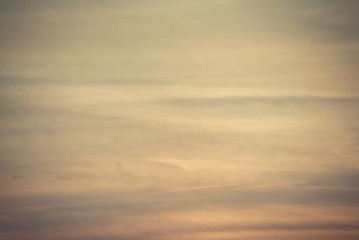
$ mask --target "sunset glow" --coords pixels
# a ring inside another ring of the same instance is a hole
[[[352,0],[113,0],[0,0],[0,240],[298,240],[359,240],[359,73],[358,67],[359,35],[359,1]]]

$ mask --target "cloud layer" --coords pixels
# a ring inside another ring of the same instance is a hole
[[[44,240],[71,239],[78,240],[147,239],[317,239],[330,240],[358,238],[359,167],[358,162],[359,111],[358,58],[358,1],[262,0],[258,1],[206,0],[187,1],[157,0],[84,1],[0,0],[0,205],[0,238],[5,240],[28,239]]]

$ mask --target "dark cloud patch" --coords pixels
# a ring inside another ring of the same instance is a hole
[[[276,231],[309,233],[313,231],[324,231],[337,232],[353,231],[357,230],[359,226],[359,222],[343,221],[331,219],[325,220],[296,220],[294,215],[293,220],[270,220],[258,223],[232,222],[215,225],[211,224],[196,224],[189,226],[167,227],[159,218],[157,224],[164,224],[164,228],[148,229],[144,230],[136,224],[132,226],[132,222],[121,221],[121,215],[126,217],[131,210],[131,204],[126,204],[117,197],[116,201],[109,195],[100,197],[83,196],[64,197],[60,197],[38,196],[33,198],[34,204],[29,204],[29,198],[26,202],[27,204],[19,208],[19,201],[16,208],[6,208],[2,209],[0,234],[10,233],[29,234],[34,238],[43,231],[62,229],[69,227],[88,228],[105,226],[117,223],[122,227],[127,225],[134,229],[137,229],[136,233],[125,236],[120,231],[117,238],[124,239],[145,239],[179,235],[180,234],[189,234],[230,232],[234,234],[242,232],[267,232]],[[136,205],[135,209],[140,211],[129,214],[138,217],[140,222],[147,223],[140,218],[143,216],[150,216],[148,213],[154,214],[164,212],[158,208],[154,211],[148,212],[149,208],[151,202],[139,201],[135,204],[132,200],[132,204]],[[185,209],[198,210],[201,205],[195,205],[189,207],[178,209],[171,207],[165,210],[165,212],[174,212]],[[97,239],[96,237],[80,237],[77,239],[84,239],[88,240]],[[103,234],[103,239],[114,239],[111,237]],[[13,200],[6,200],[14,206]],[[50,237],[46,239],[57,239],[55,233],[54,238]],[[40,201],[38,200],[42,197],[46,198]],[[160,204],[166,206],[165,201]],[[141,209],[140,205],[147,206]],[[121,207],[125,212],[119,211]]]
[[[359,98],[353,97],[338,98],[332,97],[295,97],[249,97],[234,96],[230,97],[223,97],[217,98],[213,97],[187,98],[181,98],[163,99],[159,101],[159,103],[171,105],[171,104],[175,105],[193,107],[201,107],[217,105],[232,105],[257,103],[270,104],[284,105],[291,104],[350,104],[359,104]]]
[[[290,97],[255,97],[229,96],[231,97],[207,97],[185,98],[165,98],[154,102],[157,106],[173,109],[180,109],[186,111],[195,111],[199,114],[205,114],[209,112],[216,112],[224,113],[224,112],[236,114],[242,118],[247,117],[261,116],[265,117],[278,116],[313,116],[322,117],[330,114],[332,118],[347,118],[351,116],[357,116],[357,112],[355,110],[359,105],[359,99],[355,97],[337,97],[312,97],[308,96]]]
[[[20,175],[15,174],[15,176],[14,174],[12,178],[15,180],[23,179],[24,177]]]
[[[89,86],[96,87],[134,87],[139,86],[143,87],[168,86],[177,84],[179,83],[173,83],[162,77],[158,77],[156,78],[152,77],[144,78],[137,77],[137,78],[132,77],[124,78],[115,78],[107,79],[109,78],[95,79],[70,79],[64,78],[60,79],[56,79],[46,78],[48,79],[41,78],[31,79],[13,78],[1,77],[0,75],[0,84],[3,88],[10,87],[62,87],[66,86],[73,87]]]
[[[35,195],[31,197],[11,198],[1,199],[2,206],[9,211],[17,212],[32,206],[46,206],[42,212],[53,211],[58,211],[69,212],[74,211],[86,213],[87,212],[111,212],[115,214],[132,215],[179,210],[193,210],[200,207],[207,206],[216,206],[220,207],[227,206],[237,207],[250,206],[257,206],[269,204],[297,204],[312,205],[323,204],[337,206],[356,205],[359,201],[359,189],[345,188],[316,187],[312,185],[309,187],[300,187],[296,186],[285,188],[246,189],[235,187],[218,187],[166,192],[164,193],[158,193],[148,190],[143,190],[130,192],[116,193],[89,194],[45,195]]]
[[[277,188],[267,189],[241,189],[234,187],[219,187],[203,189],[188,190],[158,194],[151,191],[124,192],[116,194],[112,193],[63,195],[37,195],[22,197],[4,198],[0,199],[1,209],[0,226],[0,234],[11,233],[30,234],[34,236],[43,231],[47,231],[52,229],[73,227],[86,228],[105,226],[113,224],[132,224],[125,221],[126,217],[138,218],[152,216],[159,214],[175,212],[194,211],[205,208],[220,207],[240,209],[270,205],[287,205],[320,207],[324,206],[343,207],[358,206],[359,198],[359,190],[308,188],[291,188],[281,189]],[[201,225],[190,227],[183,227],[158,230],[143,230],[139,228],[136,234],[122,238],[120,233],[121,239],[145,239],[149,236],[153,237],[210,232],[231,232],[254,231],[258,232],[277,231],[297,232],[316,231],[353,231],[359,228],[359,222],[342,221],[333,219],[316,221],[309,219],[296,221],[294,216],[292,222],[273,220],[262,223],[227,223],[216,226],[210,225],[206,226]],[[107,237],[105,233],[102,239],[113,239]],[[88,237],[78,239],[97,239]],[[123,222],[117,222],[123,218]]]
[[[252,225],[236,226],[226,227],[220,230],[226,231],[257,230],[263,231],[274,230],[294,231],[301,230],[308,230],[306,231],[315,230],[354,230],[358,229],[359,225],[359,223],[354,223],[332,222],[300,222],[298,223],[271,223],[267,225],[263,224],[264,225]]]
[[[352,169],[352,170],[341,171],[339,170],[331,172],[322,172],[315,174],[306,179],[308,180],[307,185],[311,186],[341,188],[358,188],[359,190],[359,172],[356,170]]]
[[[264,190],[246,189],[239,189],[235,187],[231,187],[227,188],[218,188],[186,191],[170,193],[160,197],[164,199],[169,199],[168,202],[185,206],[202,205],[216,205],[223,206],[227,205],[236,206],[246,206],[268,204],[322,204],[345,205],[356,205],[359,201],[359,189],[324,188],[317,188],[313,187],[307,188],[294,187],[286,188],[269,188]]]
[[[350,1],[316,1],[320,4],[313,8],[309,15],[306,15],[306,20],[308,25],[310,24],[312,28],[316,29],[321,32],[325,32],[332,37],[339,38],[346,41],[355,40],[359,39],[359,32],[357,26],[359,22],[359,18],[357,14],[359,7],[359,3],[356,1]]]

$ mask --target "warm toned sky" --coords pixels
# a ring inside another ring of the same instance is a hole
[[[76,0],[0,0],[0,239],[5,240],[285,240],[359,240],[359,18],[359,0]]]

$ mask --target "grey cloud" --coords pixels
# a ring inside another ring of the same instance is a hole
[[[310,0],[253,0],[149,1],[143,0],[107,1],[87,0],[69,1],[22,0],[14,1],[0,0],[0,87],[0,135],[1,210],[0,219],[0,236],[7,240],[29,239],[44,240],[57,239],[45,233],[71,228],[88,229],[110,225],[121,219],[121,224],[140,232],[120,239],[167,239],[164,231],[144,231],[125,221],[125,217],[138,218],[160,214],[222,208],[242,209],[271,205],[329,206],[356,209],[359,201],[357,165],[358,121],[357,45],[358,1]],[[169,229],[174,234],[209,232],[263,231],[268,234],[274,231],[344,233],[331,239],[350,239],[349,233],[358,228],[357,222],[323,221],[312,221],[276,222],[213,227],[209,226],[190,229]],[[80,232],[76,239],[117,239],[108,235],[83,237]],[[286,239],[315,239],[308,235],[304,237],[288,235]]]
[[[353,97],[340,97],[336,98],[332,97],[312,97],[308,96],[298,97],[290,97],[292,96],[284,97],[249,97],[234,96],[230,97],[226,97],[218,98],[213,97],[189,98],[183,98],[161,99],[159,103],[171,105],[171,104],[176,105],[190,107],[203,107],[217,105],[227,105],[244,104],[248,104],[255,103],[284,105],[291,104],[354,104],[359,104],[359,98]]]
[[[225,231],[232,230],[236,231],[245,230],[283,230],[287,231],[306,230],[341,230],[345,229],[348,230],[348,229],[355,230],[359,227],[359,223],[353,223],[331,222],[306,222],[302,223],[298,222],[300,223],[290,224],[282,224],[284,223],[275,224],[277,223],[265,225],[243,226],[235,226],[227,228],[221,229]]]
[[[301,187],[292,186],[287,188],[271,188],[264,190],[241,189],[235,187],[207,189],[186,191],[168,194],[163,196],[163,199],[169,198],[173,200],[176,199],[182,204],[190,206],[196,203],[199,205],[215,205],[248,206],[252,205],[273,204],[319,204],[323,203],[337,205],[356,205],[359,199],[359,190],[355,189],[325,188]]]
[[[358,115],[356,110],[359,105],[359,99],[355,97],[320,97],[300,96],[270,97],[252,96],[248,97],[242,96],[230,96],[228,97],[208,97],[186,98],[165,98],[154,101],[154,105],[168,110],[177,111],[182,111],[188,114],[193,114],[199,116],[209,116],[213,117],[220,116],[225,116],[229,119],[236,117],[242,119],[260,117],[266,118],[275,117],[281,118],[294,117],[303,118],[303,121],[307,121],[308,116],[320,119],[327,116],[327,119],[355,119]],[[355,122],[349,125],[355,125]]]
[[[222,207],[229,206],[237,208],[254,206],[269,205],[301,205],[316,206],[324,203],[328,206],[356,206],[359,201],[359,190],[354,188],[321,187],[313,184],[309,186],[271,187],[264,189],[247,189],[234,186],[228,187],[217,187],[177,191],[173,191],[165,192],[153,189],[141,190],[126,192],[94,194],[72,194],[36,195],[24,197],[1,198],[2,209],[12,214],[25,213],[33,213],[50,214],[54,211],[65,212],[69,213],[76,212],[90,213],[95,212],[108,212],[118,216],[125,215],[138,215],[150,213],[156,213],[181,210],[195,210],[201,207]]]
[[[25,177],[18,175],[13,175],[13,179],[18,180],[18,179],[22,179]]]
[[[25,78],[32,78],[28,81],[47,84],[90,84],[97,83],[126,85],[143,83],[149,85],[181,83],[186,82],[212,83],[219,79],[221,83],[248,82],[259,81],[262,86],[268,82],[288,82],[276,80],[284,77],[287,81],[294,75],[286,76],[282,62],[270,61],[267,56],[252,57],[274,48],[272,55],[280,55],[289,51],[263,41],[263,47],[260,38],[285,38],[299,19],[291,17],[300,5],[294,1],[258,1],[255,5],[248,1],[200,1],[175,3],[175,1],[106,1],[96,1],[56,2],[34,1],[34,12],[24,13],[5,15],[5,22],[9,22],[3,30],[3,76]],[[301,62],[290,68],[304,68],[299,77],[306,81],[317,81],[307,72],[308,57],[298,56],[294,60]],[[352,49],[346,48],[341,53],[346,65],[352,61]],[[321,53],[316,50],[313,54],[310,46],[310,59],[320,59]],[[254,47],[259,53],[255,52],[243,39],[255,40]],[[327,62],[322,61],[315,69],[326,68]],[[315,39],[315,45],[322,45],[328,41]],[[301,29],[312,29],[311,24],[306,24]],[[279,31],[274,29],[283,25],[290,25]],[[329,51],[323,58],[335,55]],[[19,1],[18,5],[27,5],[26,1]],[[356,79],[352,69],[349,77]],[[303,5],[316,5],[306,1]],[[264,15],[261,19],[252,16]],[[249,56],[243,52],[254,52]],[[293,38],[298,37],[295,31]],[[346,80],[353,84],[354,80]],[[215,54],[219,52],[224,55]]]
[[[352,40],[357,40],[359,36],[359,32],[355,26],[359,23],[359,19],[356,13],[359,9],[359,5],[357,1],[349,1],[337,2],[339,1],[316,1],[321,3],[316,7],[307,11],[308,15],[303,15],[307,17],[303,19],[315,29],[322,32],[325,32],[337,38],[339,38],[345,41]]]
[[[145,192],[115,194],[89,195],[64,195],[52,196],[46,195],[21,198],[1,199],[2,209],[0,234],[10,233],[31,234],[33,238],[46,229],[54,229],[75,226],[81,227],[104,226],[116,223],[121,216],[136,216],[140,218],[149,214],[188,210],[193,210],[210,205],[225,206],[231,206],[237,209],[247,206],[281,203],[290,204],[309,204],[313,206],[321,204],[324,200],[326,204],[331,203],[335,206],[343,206],[344,202],[332,202],[327,200],[336,195],[343,195],[343,191],[332,191],[329,196],[316,191],[322,197],[313,201],[313,192],[308,194],[308,191],[271,189],[263,191],[219,188],[215,189],[196,190],[183,193],[170,193],[171,199],[162,195],[158,198]],[[188,234],[208,232],[227,232],[238,233],[242,231],[280,231],[299,232],[303,233],[313,231],[344,231],[355,230],[359,227],[358,222],[343,221],[337,220],[317,221],[309,220],[289,221],[271,220],[264,223],[225,223],[218,226],[198,224],[190,227],[166,228],[159,230],[145,230],[137,229],[137,233],[124,239],[142,239],[181,234]],[[132,224],[124,219],[117,224]],[[87,236],[79,239],[94,239]],[[202,199],[196,201],[196,196]],[[102,237],[107,240],[106,234]],[[351,196],[351,200],[359,200],[355,199]],[[45,239],[57,239],[49,237]],[[292,194],[296,191],[295,196]]]
[[[155,190],[145,190],[115,193],[108,193],[36,195],[21,197],[1,198],[0,203],[2,207],[0,220],[1,224],[0,234],[15,233],[20,234],[29,234],[33,237],[45,230],[72,227],[76,226],[80,227],[105,226],[113,224],[130,224],[125,220],[118,222],[121,217],[135,217],[150,216],[154,214],[188,211],[195,211],[202,208],[215,208],[228,207],[236,209],[273,205],[286,205],[319,207],[323,204],[328,207],[358,207],[359,193],[358,189],[336,188],[318,188],[319,184],[312,184],[308,186],[294,186],[287,188],[245,189],[234,186],[230,187],[218,187],[166,192]],[[126,238],[131,239],[145,239],[150,236],[154,238],[161,236],[167,236],[179,234],[190,234],[204,232],[230,232],[234,233],[244,231],[287,231],[292,232],[329,231],[347,231],[356,230],[359,226],[357,222],[339,221],[340,220],[314,221],[309,219],[305,221],[301,220],[290,222],[276,221],[272,220],[265,223],[251,224],[228,223],[217,226],[205,226],[201,225],[188,228],[153,230],[144,230],[138,229],[137,233]],[[87,236],[82,239],[93,239]],[[103,235],[103,239],[107,239],[107,235]]]
[[[305,186],[319,187],[338,188],[348,188],[359,189],[359,172],[355,169],[349,169],[345,170],[335,169],[335,172],[334,170],[325,172],[321,172],[314,174],[301,175],[300,172],[298,175],[306,181]]]
[[[109,87],[113,87],[120,86],[118,87],[135,86],[144,86],[153,87],[164,85],[173,85],[175,84],[160,78],[149,77],[145,78],[129,78],[95,79],[48,79],[33,79],[30,81],[25,79],[17,78],[8,78],[5,76],[0,78],[0,84],[3,88],[18,87],[37,87],[42,86],[52,87],[56,86],[60,87],[67,86],[75,87],[88,86]]]

